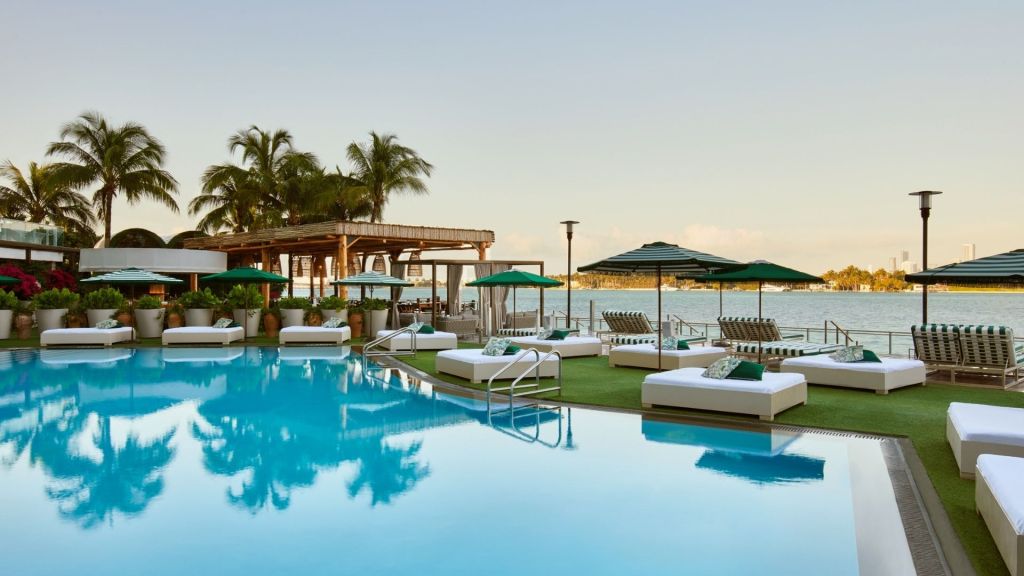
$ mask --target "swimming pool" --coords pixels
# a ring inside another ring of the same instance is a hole
[[[779,574],[796,575],[915,574],[886,461],[899,451],[890,440],[775,428],[769,432],[659,420],[639,415],[561,407],[521,409],[515,421],[478,400],[442,392],[395,369],[371,365],[365,370],[347,348],[137,349],[16,351],[0,353],[0,527],[4,573],[26,575],[114,573],[158,575],[371,574]]]

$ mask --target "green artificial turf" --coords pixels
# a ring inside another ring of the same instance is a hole
[[[984,523],[974,510],[974,482],[961,479],[954,458],[945,438],[946,412],[950,401],[1024,407],[1024,394],[993,389],[937,384],[897,389],[886,396],[866,391],[810,386],[807,405],[785,411],[775,419],[780,423],[908,437],[912,442],[976,571],[981,575],[1006,575],[1007,571]],[[640,410],[640,383],[649,370],[608,367],[607,357],[565,359],[562,400],[567,402],[635,410]],[[414,357],[401,357],[402,361],[443,381],[479,390],[484,389],[485,384],[472,384],[460,378],[434,372],[434,352],[420,352]],[[685,410],[677,410],[680,414],[693,413]]]

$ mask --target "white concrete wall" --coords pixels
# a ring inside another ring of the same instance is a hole
[[[132,267],[154,272],[171,273],[190,273],[209,274],[226,271],[227,253],[214,251],[156,248],[104,248],[100,249],[82,249],[80,255],[79,272],[109,272]]]

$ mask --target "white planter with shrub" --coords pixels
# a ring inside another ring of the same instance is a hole
[[[159,298],[149,295],[145,295],[138,299],[135,306],[134,314],[136,327],[140,338],[157,338],[161,336],[164,328],[164,322],[166,311],[163,307]]]

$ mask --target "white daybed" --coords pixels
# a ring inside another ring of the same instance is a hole
[[[924,362],[915,359],[881,358],[881,362],[838,362],[826,354],[788,358],[781,362],[780,373],[798,373],[804,375],[808,383],[871,390],[879,394],[886,394],[891,390],[902,387],[925,383],[926,373]]]
[[[458,339],[456,334],[451,332],[436,331],[432,334],[416,334],[416,346],[417,350],[446,350],[458,348]],[[393,338],[385,343],[387,349],[393,352],[405,350],[406,351],[411,350],[411,346],[412,334],[404,333]],[[376,333],[376,337],[380,338],[393,333],[395,330],[381,330]]]
[[[244,339],[244,331],[242,326],[227,328],[201,327],[184,327],[165,329],[162,335],[162,345],[226,345],[232,342]]]
[[[513,360],[514,355],[504,356],[483,356],[483,349],[456,349],[441,351],[435,357],[435,367],[437,372],[451,374],[475,383],[481,382],[490,378]],[[536,361],[536,356],[528,354],[518,361],[515,366],[505,371],[498,379],[514,379]],[[559,365],[558,359],[552,356],[544,361],[540,367],[540,377],[554,377],[558,375]],[[534,376],[532,370],[529,377]]]
[[[801,374],[764,372],[762,381],[704,378],[702,368],[683,368],[648,375],[642,383],[641,404],[647,408],[657,405],[756,415],[762,420],[772,421],[775,415],[791,407],[807,403],[807,383]]]
[[[996,454],[1009,456],[1024,457],[1024,408],[1016,408],[954,402],[949,405],[947,413],[947,438],[955,457],[962,478],[969,479],[974,477],[976,461],[980,454]]]
[[[281,346],[292,344],[327,344],[338,345],[351,338],[351,329],[347,326],[335,328],[328,328],[317,326],[291,326],[280,329],[279,334],[279,342]]]
[[[522,336],[510,338],[511,344],[524,348],[534,348],[544,353],[557,350],[563,358],[593,356],[600,356],[602,349],[602,343],[599,337],[579,336],[568,336],[562,340],[551,340],[541,339],[535,336]]]
[[[976,509],[985,522],[1009,571],[1012,576],[1024,576],[1024,486],[1020,483],[1024,475],[1024,458],[1013,457],[983,453],[977,460],[976,501]]]
[[[728,355],[728,351],[724,348],[711,346],[696,346],[686,350],[662,350],[661,368],[666,369],[675,369],[693,367],[699,367],[703,368]],[[609,353],[609,367],[621,366],[654,369],[658,369],[658,349],[654,344],[630,344],[613,347]]]
[[[104,329],[98,328],[66,328],[45,330],[40,337],[40,347],[55,346],[110,346],[116,343],[131,341],[134,332],[132,327],[124,327]]]

